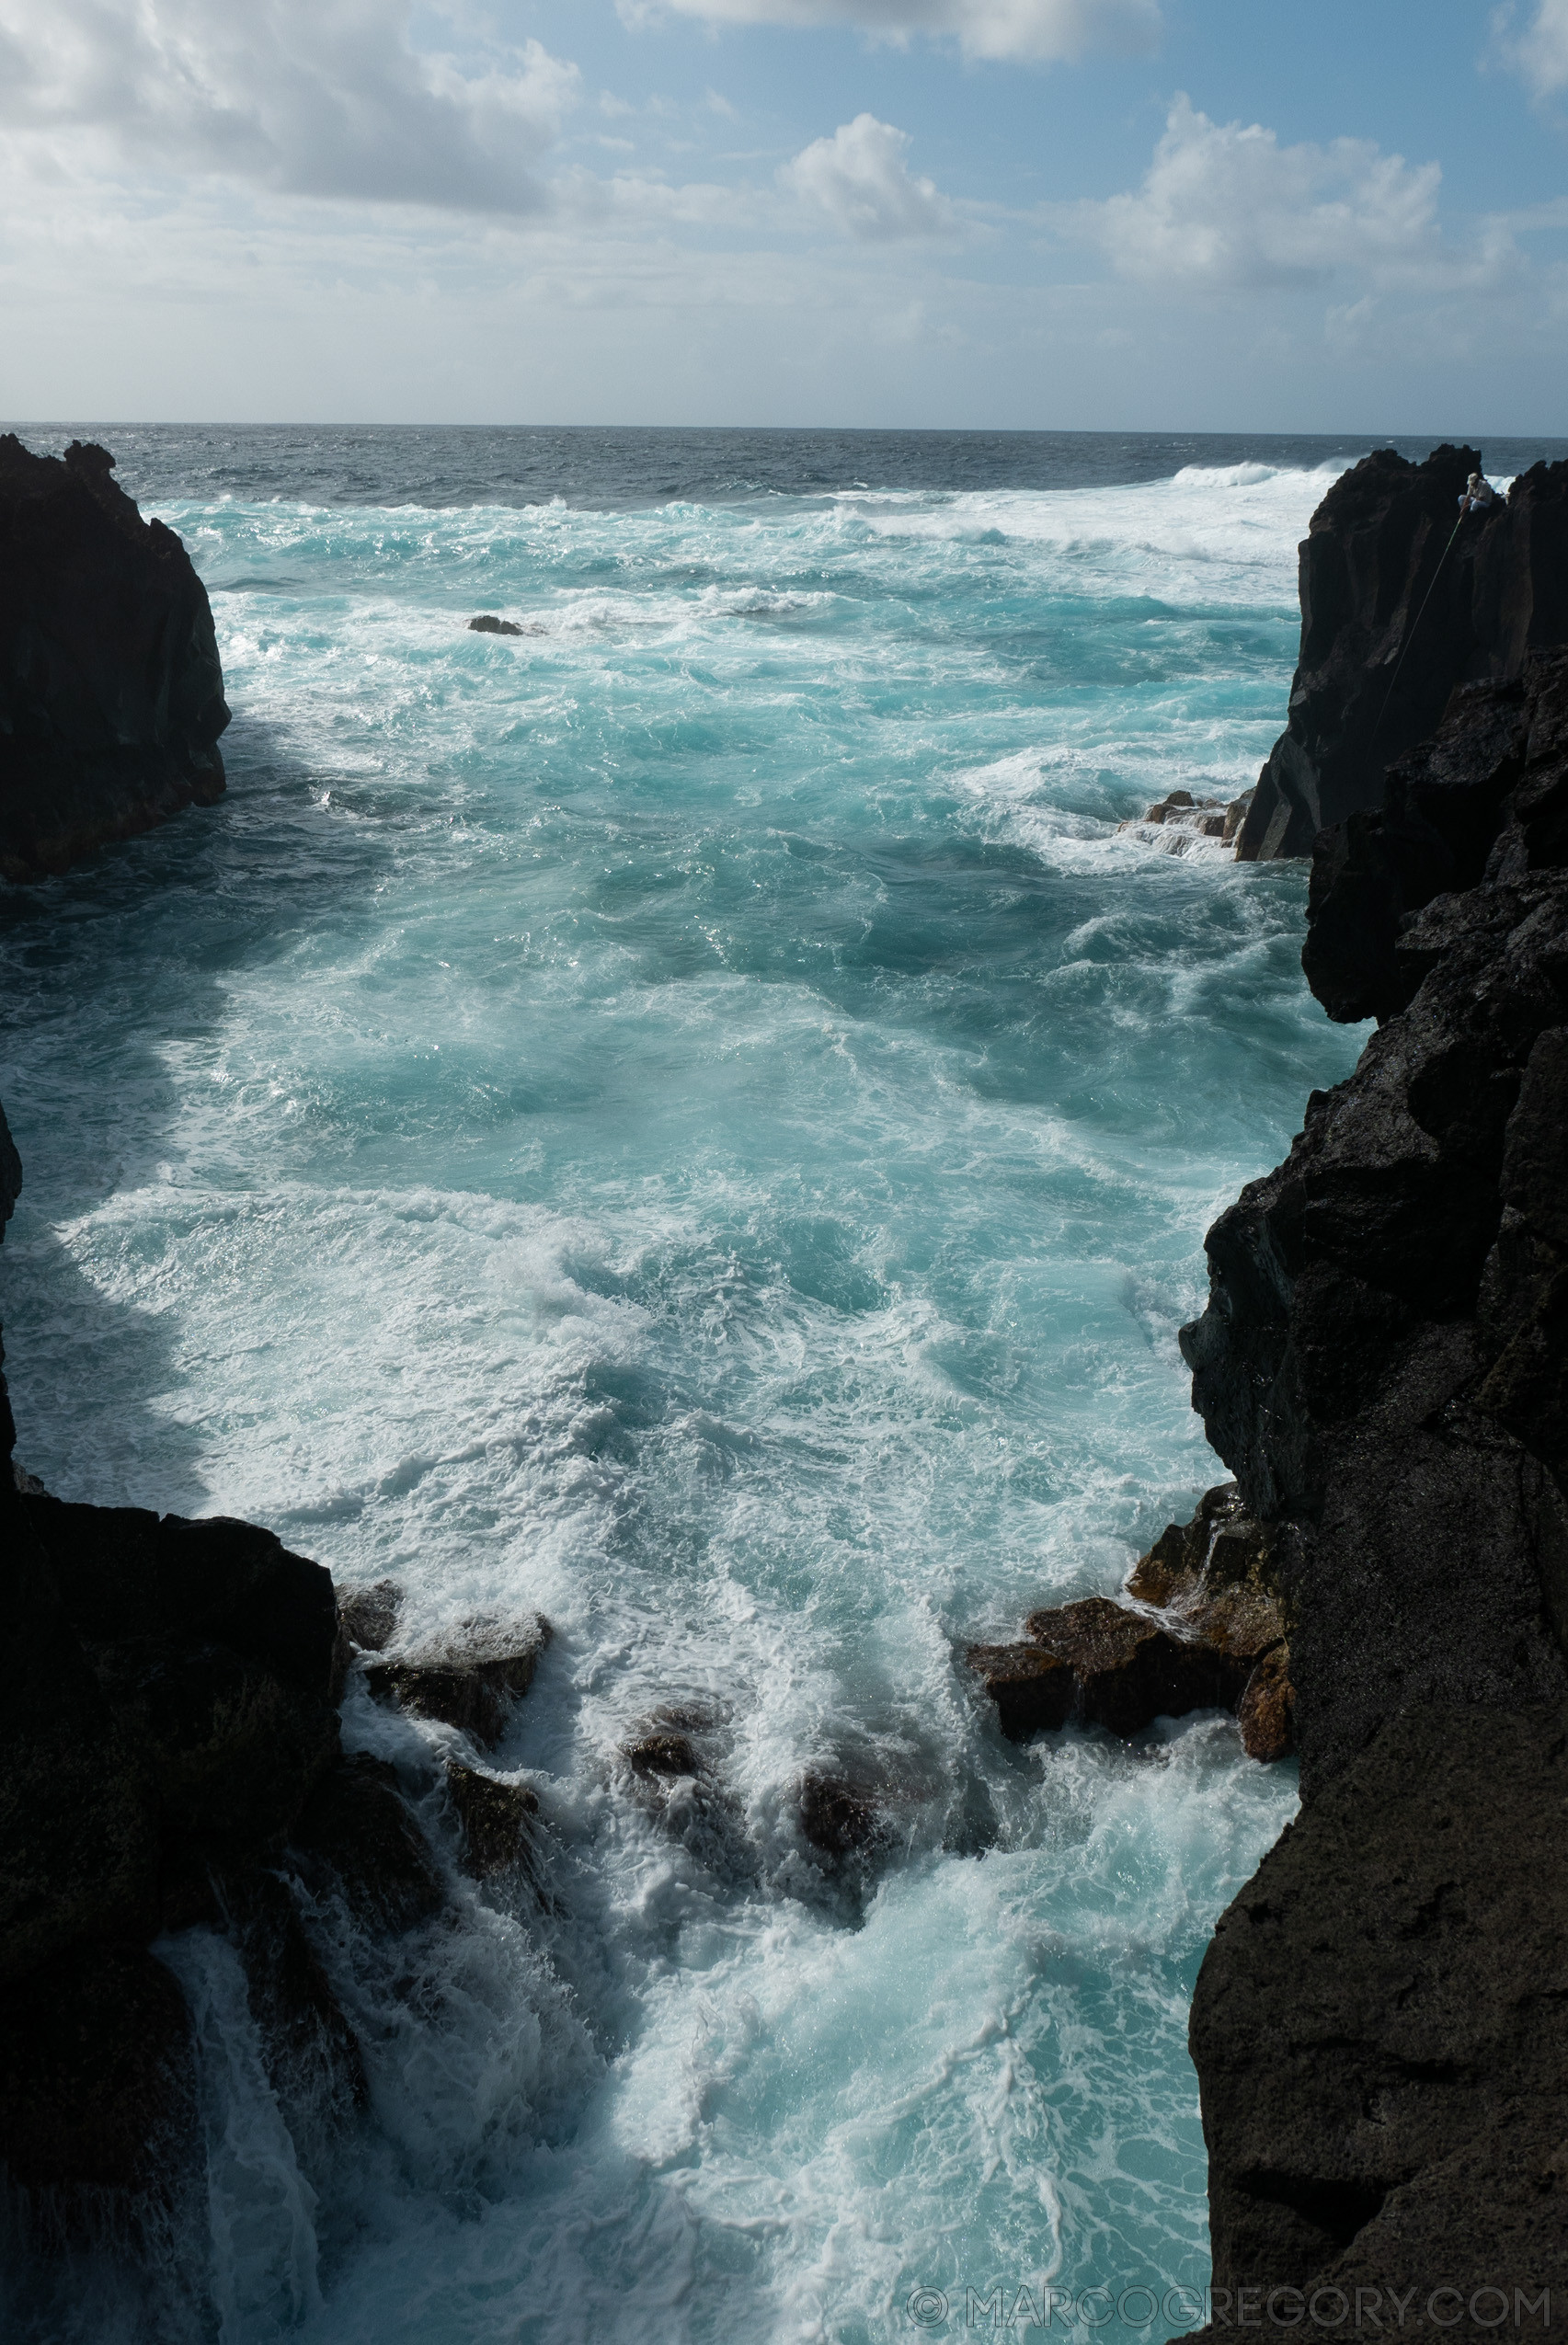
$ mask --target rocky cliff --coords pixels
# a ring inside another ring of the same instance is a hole
[[[1568,651],[1526,657],[1513,681],[1460,687],[1432,741],[1395,763],[1387,806],[1317,841],[1306,967],[1332,1014],[1383,1020],[1351,1080],[1312,1099],[1287,1163],[1248,1188],[1208,1234],[1209,1308],[1182,1337],[1207,1432],[1269,1534],[1269,1570],[1288,1626],[1303,1812],[1219,1926],[1195,1996],[1191,2040],[1204,2093],[1216,2290],[1308,2290],[1320,2329],[1353,2331],[1358,2289],[1414,2290],[1403,2325],[1424,2332],[1496,2326],[1544,2327],[1540,2291],[1568,2285]]]
[[[63,460],[36,456],[10,433],[0,434],[0,877],[21,881],[61,871],[97,845],[143,831],[193,803],[211,804],[224,791],[223,765],[216,743],[229,720],[208,597],[177,536],[158,520],[145,521],[111,478],[114,459],[100,447],[74,442]]]
[[[462,1927],[450,1901],[454,1860],[501,1893],[543,1895],[534,1851],[532,1794],[465,1764],[450,1744],[413,1761],[424,1793],[441,1781],[449,1816],[446,1856],[428,1840],[389,1764],[341,1752],[338,1705],[352,1643],[384,1648],[395,1638],[398,1592],[383,1585],[339,1611],[329,1573],[252,1524],[60,1502],[15,1465],[12,1410],[0,1375],[0,1612],[7,1631],[0,1723],[0,2208],[11,2263],[80,2245],[107,2247],[118,2270],[140,2269],[158,2297],[146,2334],[188,2334],[175,2296],[202,2300],[207,2210],[200,2057],[187,1996],[159,1951],[164,1933],[197,1928],[226,1940],[238,1958],[268,2084],[307,2173],[366,2099],[365,2057],[326,1959],[337,1937]],[[531,1681],[548,1628],[532,1615],[513,1627],[479,1623],[431,1659],[398,1653],[375,1691],[416,1715],[449,1722],[485,1748]],[[21,1188],[21,1166],[0,1113],[0,1231]]]
[[[1302,637],[1286,726],[1263,771],[1236,847],[1239,860],[1309,855],[1318,831],[1383,806],[1386,767],[1436,729],[1456,681],[1516,679],[1529,651],[1568,641],[1568,463],[1539,463],[1513,482],[1507,498],[1459,520],[1459,503],[1469,474],[1482,465],[1478,451],[1444,445],[1417,465],[1387,449],[1368,457],[1335,482],[1314,514],[1299,555]]]

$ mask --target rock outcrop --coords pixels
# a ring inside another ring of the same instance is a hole
[[[1266,1537],[1231,1482],[1207,1492],[1189,1525],[1169,1525],[1130,1573],[1127,1593],[1158,1614],[1096,1596],[1032,1613],[1019,1643],[971,1646],[966,1657],[997,1708],[1001,1732],[1014,1741],[1077,1721],[1130,1739],[1160,1716],[1180,1717],[1200,1709],[1225,1709],[1240,1715],[1248,1755],[1266,1761],[1287,1756],[1293,1746],[1291,1690],[1284,1619],[1268,1578]]]
[[[365,1676],[372,1694],[379,1699],[394,1700],[414,1715],[447,1723],[464,1731],[482,1747],[493,1747],[504,1734],[515,1702],[527,1693],[552,1633],[551,1624],[538,1614],[508,1622],[477,1619],[464,1623],[443,1638],[369,1665]]]
[[[8,432],[0,435],[0,877],[20,882],[63,871],[95,847],[143,831],[192,804],[212,804],[224,791],[223,764],[216,744],[229,720],[209,600],[178,537],[157,519],[146,522],[111,477],[115,459],[93,443],[73,443],[63,459],[37,456]]]
[[[1385,770],[1436,728],[1456,683],[1516,678],[1529,652],[1568,640],[1568,462],[1535,465],[1513,482],[1506,498],[1466,516],[1451,546],[1467,475],[1482,464],[1477,451],[1445,445],[1416,464],[1386,449],[1370,455],[1336,481],[1314,514],[1300,550],[1301,641],[1287,725],[1265,765],[1236,844],[1241,860],[1309,855],[1318,831],[1383,806]]]
[[[1318,840],[1305,963],[1332,1013],[1383,1020],[1350,1081],[1312,1099],[1287,1163],[1246,1190],[1209,1233],[1210,1305],[1182,1338],[1207,1433],[1267,1533],[1265,1573],[1287,1619],[1304,1811],[1219,1927],[1199,1978],[1191,2023],[1208,2143],[1215,2288],[1417,2289],[1411,2326],[1428,2334],[1466,2316],[1432,2290],[1504,2291],[1534,2299],[1568,2270],[1568,2061],[1562,1852],[1568,1779],[1568,650],[1528,657],[1512,680],[1455,691],[1437,733],[1394,765],[1388,805]],[[1486,2295],[1469,2329],[1494,2325],[1496,2298]]]

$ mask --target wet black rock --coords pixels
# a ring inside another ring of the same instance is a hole
[[[872,1787],[841,1776],[811,1770],[803,1778],[798,1798],[802,1833],[811,1847],[835,1866],[873,1856],[889,1836],[889,1825],[884,1802]]]
[[[996,1708],[997,1721],[1010,1743],[1023,1743],[1032,1735],[1066,1725],[1078,1704],[1078,1684],[1070,1664],[1037,1643],[1003,1645],[971,1645],[965,1657]]]
[[[343,1629],[352,1644],[362,1650],[383,1652],[395,1633],[403,1598],[401,1585],[388,1578],[372,1584],[349,1590],[339,1598],[338,1616]]]
[[[309,1884],[321,1894],[339,1889],[351,1912],[365,1927],[400,1932],[434,1915],[443,1901],[443,1891],[428,1843],[401,1791],[394,1767],[364,1753],[343,1759],[322,1781],[291,1835],[290,1850]]]
[[[1241,860],[1308,855],[1320,830],[1383,806],[1385,770],[1435,730],[1456,684],[1516,679],[1530,652],[1568,639],[1568,463],[1537,464],[1513,482],[1507,498],[1466,517],[1449,551],[1467,476],[1482,463],[1476,450],[1443,446],[1417,465],[1385,449],[1365,459],[1334,484],[1313,516],[1300,552],[1301,639],[1287,726],[1265,764],[1236,846]]]
[[[229,720],[208,597],[178,538],[159,520],[145,521],[112,479],[113,457],[94,444],[73,443],[63,459],[36,456],[8,432],[0,435],[0,876],[19,881],[58,872],[106,841],[131,837],[193,804],[213,804],[225,786],[217,743]]]
[[[366,1678],[373,1696],[383,1700],[395,1699],[410,1713],[459,1727],[483,1747],[493,1747],[505,1733],[514,1704],[527,1693],[552,1632],[549,1623],[536,1613],[508,1622],[475,1620],[463,1624],[447,1638],[369,1666]]]
[[[269,2076],[297,2143],[311,2127],[335,2126],[365,2102],[368,2089],[360,2047],[304,1925],[297,1901],[281,1872],[256,1865],[218,1877],[214,1883],[219,1919],[246,1965],[250,2009],[257,2025]]]
[[[530,1787],[503,1781],[475,1769],[449,1761],[444,1771],[448,1794],[461,1827],[464,1869],[480,1881],[503,1880],[510,1874],[521,1874],[539,1897],[544,1898],[542,1859],[535,1827],[539,1814],[539,1799]]]
[[[468,624],[469,631],[509,636],[521,636],[523,632],[522,626],[492,614],[479,614],[471,619]]]

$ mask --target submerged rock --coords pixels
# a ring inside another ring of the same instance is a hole
[[[367,1668],[367,1683],[376,1699],[395,1699],[411,1713],[458,1727],[484,1747],[492,1747],[504,1735],[514,1703],[527,1693],[553,1631],[543,1616],[534,1614],[509,1622],[475,1620],[463,1624],[447,1637]]]
[[[799,1796],[800,1826],[807,1842],[820,1855],[835,1865],[869,1856],[888,1838],[889,1826],[882,1801],[870,1787],[844,1777],[810,1771],[802,1779]]]
[[[635,1776],[666,1779],[696,1778],[706,1770],[688,1733],[666,1732],[649,1734],[626,1746],[623,1755]]]
[[[224,791],[224,772],[216,744],[229,719],[208,597],[177,536],[158,520],[145,521],[111,477],[115,459],[96,444],[74,442],[63,459],[34,455],[10,432],[0,434],[0,877],[25,881],[60,871],[106,841],[129,838],[193,804],[212,805]]]

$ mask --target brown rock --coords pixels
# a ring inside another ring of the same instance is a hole
[[[1213,1645],[1236,1660],[1253,1660],[1286,1636],[1279,1603],[1267,1580],[1267,1540],[1263,1526],[1248,1514],[1235,1482],[1217,1486],[1206,1493],[1188,1526],[1169,1525],[1129,1576],[1127,1592],[1141,1602],[1173,1612],[1179,1632]]]
[[[1289,1676],[1289,1647],[1276,1643],[1256,1662],[1237,1709],[1246,1755],[1268,1764],[1289,1756],[1295,1749],[1294,1716],[1295,1694]]]
[[[1204,1707],[1233,1708],[1246,1678],[1235,1659],[1214,1647],[1173,1636],[1147,1618],[1098,1596],[1036,1613],[1024,1624],[1031,1639],[1071,1671],[1076,1688],[1075,1713],[1087,1722],[1097,1723],[1124,1737],[1134,1735],[1159,1715],[1179,1716]]]
[[[514,1701],[526,1694],[553,1630],[541,1615],[509,1623],[466,1622],[447,1640],[368,1668],[367,1683],[378,1699],[395,1698],[409,1712],[460,1727],[483,1746],[491,1747],[502,1738]]]
[[[539,1884],[537,1852],[532,1825],[539,1812],[538,1797],[529,1787],[502,1782],[479,1771],[449,1762],[445,1769],[447,1790],[462,1829],[466,1869],[478,1879],[493,1879],[515,1870],[522,1872],[537,1889]]]
[[[980,1675],[986,1694],[996,1703],[1001,1731],[1009,1740],[1021,1740],[1040,1730],[1060,1728],[1073,1713],[1077,1689],[1070,1665],[1035,1642],[1002,1645],[976,1645],[967,1649],[967,1664]]]

